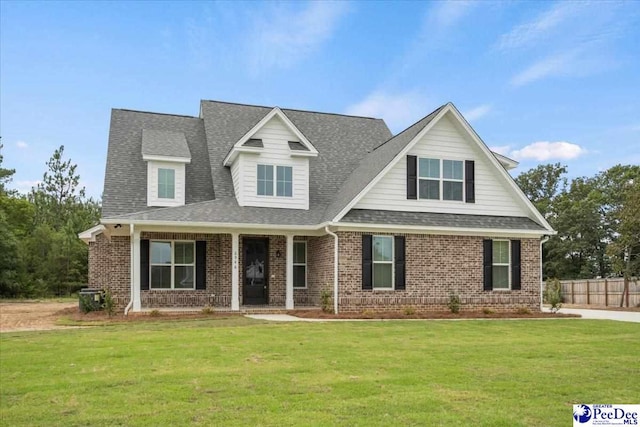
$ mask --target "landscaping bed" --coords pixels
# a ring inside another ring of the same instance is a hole
[[[300,318],[333,319],[516,319],[559,318],[573,318],[580,317],[579,315],[562,313],[532,312],[523,310],[517,311],[498,312],[482,311],[461,311],[457,313],[453,313],[449,311],[417,311],[413,312],[401,311],[376,311],[348,312],[336,314],[315,310],[294,310],[286,313]]]

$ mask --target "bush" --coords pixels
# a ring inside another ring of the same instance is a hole
[[[488,315],[495,314],[495,310],[494,310],[490,308],[483,308],[483,310],[482,310],[484,314]]]
[[[524,315],[531,314],[531,310],[527,307],[523,306],[524,307],[519,307],[516,311],[517,314]]]
[[[404,314],[408,316],[414,315],[416,312],[415,308],[410,306],[404,308]]]
[[[109,290],[105,290],[104,292],[103,290],[103,300],[102,307],[109,316],[113,316],[115,313],[115,307],[116,305],[112,295],[110,291]]]
[[[161,315],[160,311],[158,309],[154,309],[149,312],[149,316],[154,317],[160,317]]]
[[[321,291],[320,297],[321,303],[321,307],[322,311],[326,313],[330,313],[334,311],[333,310],[331,302],[331,293],[327,290],[326,289]]]
[[[553,313],[557,312],[562,306],[562,289],[560,281],[556,278],[547,280],[543,295],[543,299],[545,303],[550,305]]]
[[[209,315],[214,313],[214,311],[213,307],[209,306],[206,306],[201,310],[203,314]]]
[[[448,301],[447,306],[451,312],[455,314],[459,313],[461,304],[461,300],[458,294],[454,293],[455,292],[450,292]]]

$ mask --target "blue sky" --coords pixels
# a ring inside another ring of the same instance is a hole
[[[0,1],[0,128],[6,167],[18,169],[12,186],[26,192],[44,174],[46,162],[56,148],[65,144],[65,153],[76,163],[89,195],[101,196],[111,107],[198,116],[199,100],[206,99],[381,117],[395,134],[447,101],[455,103],[489,147],[522,162],[513,175],[542,163],[559,162],[568,165],[570,176],[591,176],[615,164],[640,164],[640,2],[297,2],[293,3],[225,2],[26,2]]]

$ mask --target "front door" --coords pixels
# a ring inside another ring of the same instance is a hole
[[[260,304],[264,305],[268,303],[268,239],[258,238],[243,238],[244,258],[244,275],[243,298],[243,304],[248,305],[253,305]]]

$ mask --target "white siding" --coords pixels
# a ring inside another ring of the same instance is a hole
[[[185,163],[153,161],[147,161],[148,168],[147,175],[148,184],[147,201],[147,206],[181,206],[185,204]],[[167,169],[173,169],[175,172],[175,188],[174,199],[158,198],[158,168]]]
[[[254,134],[250,138],[262,139],[263,147],[258,154],[250,153],[240,153],[232,165],[231,170],[236,197],[240,206],[252,206],[297,209],[308,209],[309,205],[309,163],[307,157],[292,157],[287,141],[297,141],[298,139],[278,117],[274,117]],[[257,164],[273,165],[275,178],[275,166],[292,166],[292,197],[262,196],[257,195]]]
[[[243,157],[239,156],[236,160],[231,166],[231,171],[235,194],[239,205],[244,207],[243,200],[243,192],[241,191],[243,184],[243,176],[241,173],[241,165],[243,161]]]
[[[353,207],[359,209],[374,209],[403,211],[508,216],[528,216],[527,212],[513,191],[503,181],[495,167],[475,143],[445,115],[407,154],[422,157],[455,160],[475,160],[475,203],[467,203],[460,201],[424,200],[406,200],[406,160],[402,159]]]

